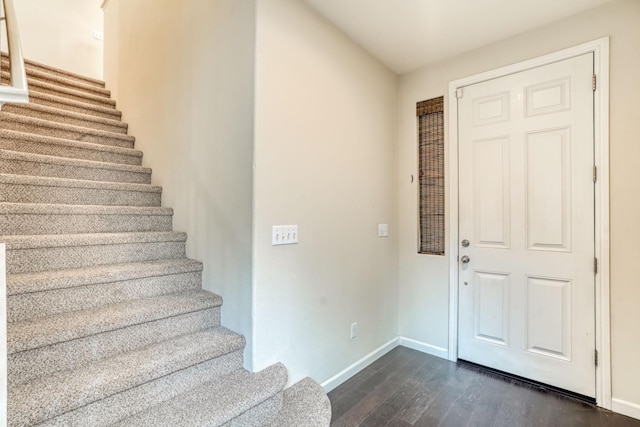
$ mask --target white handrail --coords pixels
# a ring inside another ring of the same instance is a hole
[[[7,38],[7,43],[9,52],[10,70],[10,86],[0,85],[0,108],[5,103],[28,103],[28,88],[25,65],[20,40],[18,25],[13,0],[2,0],[5,15],[4,18],[6,26]]]

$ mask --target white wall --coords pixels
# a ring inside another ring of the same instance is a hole
[[[611,264],[612,357],[614,409],[632,411],[640,418],[640,366],[637,362],[640,351],[637,329],[640,324],[640,288],[633,268],[640,255],[640,227],[637,220],[640,216],[640,200],[637,196],[640,188],[640,170],[637,165],[640,154],[640,116],[636,100],[640,95],[640,80],[637,73],[640,68],[640,2],[633,0],[621,0],[550,25],[425,68],[401,77],[399,89],[399,204],[400,241],[399,245],[400,295],[399,334],[442,349],[448,348],[448,257],[416,255],[417,211],[416,184],[410,184],[409,175],[417,173],[415,103],[445,94],[445,108],[449,101],[446,97],[449,81],[552,52],[605,36],[611,35],[610,78],[611,122],[610,126],[611,182]]]
[[[163,186],[163,205],[174,208],[174,229],[188,233],[187,255],[204,263],[203,288],[223,295],[222,321],[224,325],[246,336],[249,344],[245,353],[245,362],[250,368],[251,316],[252,180],[254,45],[255,9],[254,0],[196,0],[185,2],[166,0],[111,0],[105,10],[105,75],[108,88],[112,89],[125,121],[130,124],[130,133],[136,137],[136,148],[144,151],[143,164],[153,168],[152,183]]]
[[[101,7],[101,0],[14,0],[23,51],[25,58],[93,78],[102,79],[103,75],[103,42],[98,40],[94,39],[94,31],[103,31],[103,15]],[[7,52],[4,24],[2,25],[2,50]]]
[[[288,366],[292,383],[306,374],[322,382],[395,337],[397,333],[397,306],[396,133],[396,77],[302,2],[293,0],[259,0],[257,4],[254,205],[254,356],[256,370],[280,360]],[[298,224],[299,245],[271,247],[271,226],[280,224]],[[390,223],[390,238],[377,238],[377,223]],[[359,337],[350,340],[350,323],[358,321]]]

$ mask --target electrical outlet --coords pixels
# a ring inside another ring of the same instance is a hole
[[[282,226],[272,226],[272,245],[283,245],[298,244],[298,232],[297,225],[286,225]]]
[[[358,333],[358,323],[356,322],[351,323],[350,334],[351,339],[355,339],[357,337]]]
[[[100,41],[104,41],[104,36],[103,32],[99,31],[94,31],[93,38]]]

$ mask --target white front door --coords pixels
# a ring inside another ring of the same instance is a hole
[[[459,307],[458,358],[565,389],[595,398],[595,363],[594,237],[593,124],[594,105],[592,86],[593,54],[589,53],[570,59],[465,87],[458,100],[459,122]]]

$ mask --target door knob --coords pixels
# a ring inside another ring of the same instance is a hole
[[[470,260],[469,256],[465,255],[461,257],[461,262],[464,264],[466,264],[470,262]]]

